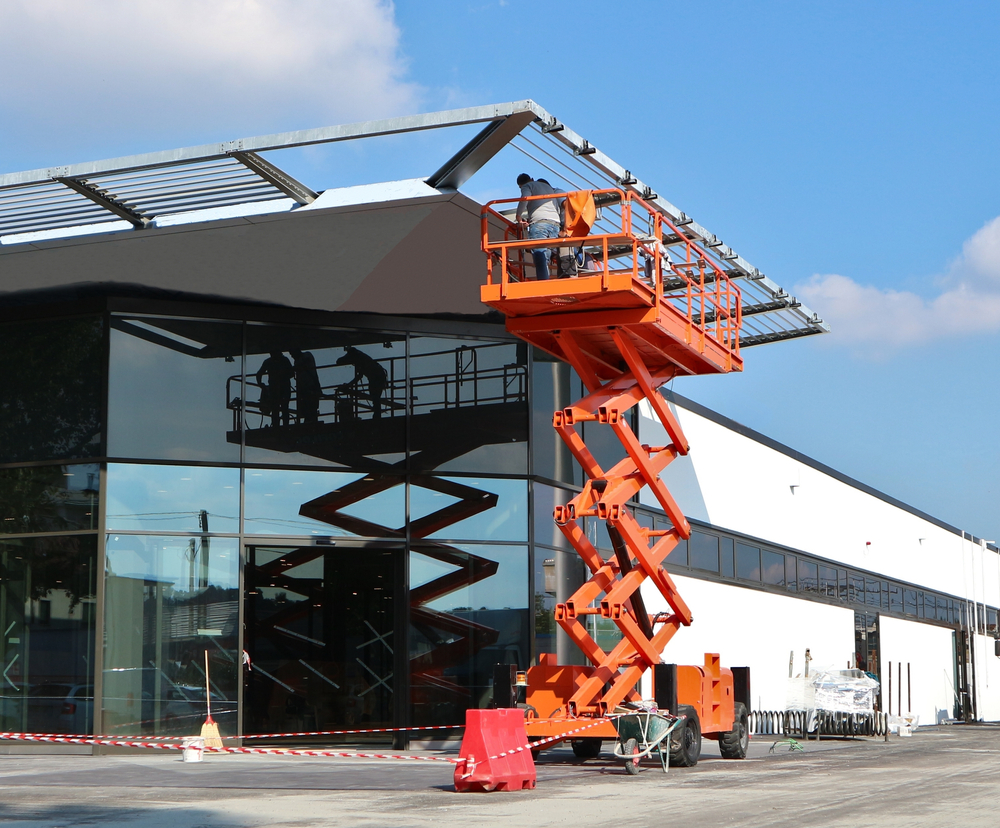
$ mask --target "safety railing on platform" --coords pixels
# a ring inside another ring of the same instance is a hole
[[[740,292],[726,271],[724,258],[689,238],[678,224],[638,196],[619,189],[609,189],[495,200],[484,205],[481,215],[482,248],[488,255],[487,284],[501,283],[504,295],[510,283],[553,278],[551,272],[539,275],[531,253],[536,250],[553,251],[552,259],[576,256],[576,273],[555,278],[600,277],[600,290],[608,290],[611,275],[628,274],[651,290],[657,303],[663,301],[675,307],[692,326],[738,354],[741,319]],[[578,233],[585,224],[576,223],[573,235],[564,230],[555,238],[527,238],[528,222],[516,220],[521,206],[537,201],[562,201],[573,195],[591,196],[597,213],[588,233]]]
[[[524,364],[511,364],[486,368],[478,367],[482,351],[510,347],[504,343],[464,346],[451,350],[410,355],[409,401],[411,414],[419,414],[437,410],[527,401],[527,372]],[[322,376],[314,422],[339,423],[384,416],[388,418],[405,415],[407,404],[406,356],[395,356],[374,361],[385,370],[386,380],[383,388],[376,390],[366,378],[356,383],[349,381],[354,368],[336,362],[316,365],[317,376]],[[267,391],[267,384],[249,372],[245,375],[236,374],[227,378],[226,392],[227,406],[233,413],[233,430],[264,428],[269,416],[274,418],[273,403]],[[284,417],[279,416],[280,425],[296,425],[304,422],[300,409],[298,388],[293,385],[283,403]],[[453,360],[454,370],[434,370],[443,360]],[[260,417],[259,423],[249,420],[249,416]]]

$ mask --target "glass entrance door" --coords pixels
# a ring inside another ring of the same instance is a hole
[[[245,578],[244,642],[251,664],[244,674],[243,734],[295,733],[393,727],[395,594],[403,551],[359,546],[351,548],[314,546],[298,547],[248,546]],[[364,741],[390,742],[389,734],[309,737],[313,742]]]

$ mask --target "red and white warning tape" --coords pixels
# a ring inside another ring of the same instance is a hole
[[[224,740],[233,740],[237,739],[250,740],[341,735],[351,735],[377,733],[431,731],[456,730],[465,729],[465,724],[459,725],[402,727],[398,728],[382,728],[347,730],[300,732],[264,734],[252,734],[240,736],[220,736]],[[191,737],[184,735],[172,735],[152,736],[125,734],[107,734],[85,737],[95,739],[140,740],[146,742],[175,741]],[[24,734],[64,738],[82,738],[80,734]],[[9,738],[6,734],[0,733],[0,739]]]
[[[279,755],[384,759],[391,759],[446,762],[452,764],[460,764],[466,760],[460,758],[351,752],[317,749],[256,748],[231,747],[203,747],[204,751],[210,753],[243,753],[261,755]],[[166,750],[183,750],[183,745],[161,742],[98,738],[0,732],[0,740],[40,742],[146,748]],[[191,737],[173,737],[186,739]]]
[[[323,749],[225,747],[203,747],[204,752],[213,753],[344,758],[386,759],[431,762],[442,762],[466,766],[465,779],[473,774],[477,763],[473,757],[447,757],[354,752]],[[143,740],[51,734],[33,734],[10,732],[0,732],[0,740],[144,748],[166,750],[182,750],[184,746],[176,742],[193,737],[173,736],[149,737]],[[608,717],[594,720],[583,726],[490,756],[487,762],[527,750],[535,750],[545,745],[560,741],[593,728],[617,717]],[[362,731],[339,731],[284,734],[272,734],[271,737],[398,731],[412,728],[394,728]],[[435,727],[420,727],[421,730],[442,729]]]

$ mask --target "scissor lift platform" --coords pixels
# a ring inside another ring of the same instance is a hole
[[[572,365],[589,393],[553,415],[553,426],[588,476],[583,491],[554,510],[554,522],[591,571],[591,578],[555,608],[555,621],[591,662],[590,668],[559,665],[552,654],[539,655],[539,663],[527,671],[527,702],[540,718],[527,723],[529,736],[537,739],[567,732],[568,720],[591,719],[585,739],[604,740],[616,732],[607,717],[624,703],[639,701],[638,684],[644,672],[661,663],[663,648],[681,627],[691,624],[691,613],[662,564],[678,542],[690,536],[691,526],[659,476],[668,464],[689,451],[685,435],[658,388],[677,375],[717,374],[743,370],[739,353],[740,293],[724,269],[725,262],[688,238],[669,218],[635,195],[617,189],[565,195],[563,231],[558,238],[527,239],[524,227],[496,209],[503,201],[485,205],[482,216],[482,246],[488,257],[488,280],[481,290],[482,301],[505,315],[507,331]],[[681,667],[672,674],[672,714],[682,706],[689,730],[680,738],[687,764],[697,762],[700,721],[710,737],[746,736],[745,706],[734,698],[734,673],[721,667],[718,655],[707,653],[705,667]],[[575,427],[581,421],[609,425],[628,455],[611,468],[602,468]],[[666,445],[641,445],[625,414],[641,401],[647,401],[670,439]],[[648,485],[673,527],[654,531],[639,525],[627,505]],[[588,614],[613,620],[623,636],[610,651],[603,650],[582,622]],[[580,522],[587,517],[605,522],[615,555],[605,559],[588,538]],[[651,580],[669,607],[669,612],[647,613],[639,586]],[[559,256],[562,279],[538,270],[544,261],[531,253],[547,249]],[[570,206],[588,203],[590,219],[570,220]],[[595,223],[597,202],[610,208]],[[682,260],[675,262],[665,243],[668,239]]]

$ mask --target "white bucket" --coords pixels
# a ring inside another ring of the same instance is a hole
[[[190,737],[183,739],[181,745],[183,752],[183,760],[185,763],[194,762],[202,762],[205,743],[205,739],[199,736],[197,737]]]
[[[912,727],[908,724],[901,724],[899,727],[899,731],[898,735],[901,737],[912,737]]]

